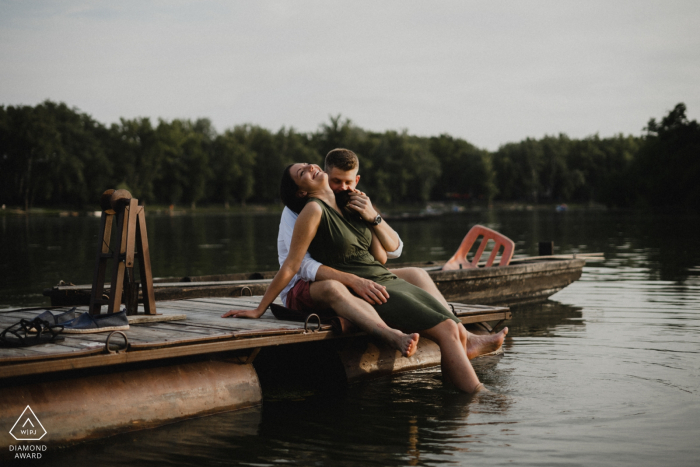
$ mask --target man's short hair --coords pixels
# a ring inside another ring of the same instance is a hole
[[[351,171],[349,170],[359,169],[359,160],[356,154],[350,150],[341,148],[337,148],[330,151],[325,158],[325,171],[330,172],[333,167],[343,171]]]

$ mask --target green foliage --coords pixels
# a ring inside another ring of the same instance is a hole
[[[157,159],[160,163],[161,168],[156,187],[156,199],[173,204],[181,202],[190,203],[193,207],[199,201],[205,198],[207,185],[213,175],[210,165],[210,154],[212,150],[214,133],[209,120],[201,119],[193,123],[190,121],[174,120],[170,123],[161,120],[156,130],[157,148]]]
[[[630,183],[630,175],[635,157],[643,143],[642,139],[623,135],[602,139],[597,135],[580,140],[573,140],[560,133],[559,137],[547,136],[540,140],[528,139],[519,143],[510,143],[503,146],[493,155],[493,163],[496,174],[496,184],[499,190],[498,199],[534,202],[576,202],[585,203],[596,202],[614,206],[629,206],[635,201],[634,189]]]
[[[429,150],[429,140],[408,135],[406,131],[399,133],[392,131],[388,131],[383,134],[371,135],[370,139],[374,143],[363,156],[372,161],[370,171],[363,170],[366,182],[364,188],[374,196],[376,200],[383,203],[412,202],[423,202],[429,200],[431,190],[440,173],[439,162]]]
[[[689,121],[686,116],[686,107],[681,102],[658,123],[652,118],[646,127],[647,133],[646,142],[639,155],[635,173],[638,184],[638,196],[646,203],[652,206],[682,206],[700,212],[700,126],[696,120]]]
[[[70,109],[65,105],[47,101],[36,106],[0,107],[0,194],[5,201],[22,205],[27,209],[36,202],[40,204],[70,204],[80,206],[98,191],[97,184],[106,182],[110,177],[111,166],[105,154],[101,138],[105,132],[103,127],[87,115],[78,113],[76,109]]]
[[[486,201],[490,202],[493,198],[497,191],[495,180],[495,174],[491,155],[486,150],[479,149],[464,140],[454,138],[449,135],[444,134],[430,139],[430,149],[443,169],[441,175],[434,185],[432,192],[432,199],[458,199]]]
[[[682,206],[700,211],[700,127],[696,121],[688,121],[684,104],[679,104],[659,122],[651,118],[644,137],[618,135],[610,138],[591,136],[577,141],[563,134],[505,144],[492,153],[446,134],[434,137],[416,137],[405,131],[367,132],[340,116],[333,116],[314,133],[300,133],[289,127],[273,132],[255,125],[239,125],[217,134],[209,119],[160,121],[155,127],[148,118],[122,119],[108,128],[66,104],[46,101],[36,106],[0,106],[0,203],[30,207],[34,205],[94,206],[104,188],[127,187],[141,202],[196,205],[202,203],[279,202],[279,178],[284,167],[296,161],[323,164],[323,155],[339,146],[355,150],[360,160],[361,187],[378,203],[422,203],[431,200],[490,203],[493,199],[502,201],[603,203],[609,206]]]
[[[144,202],[151,202],[156,201],[155,184],[162,176],[162,162],[161,150],[156,132],[148,118],[139,118],[131,120],[121,119],[119,124],[113,124],[110,129],[108,145],[106,149],[109,159],[113,165],[112,185],[123,183],[132,188],[132,195]]]
[[[237,127],[231,130],[227,130],[221,135],[217,136],[214,142],[211,161],[215,177],[210,194],[210,199],[227,204],[235,200],[243,204],[253,195],[254,178],[253,171],[257,155],[245,144],[245,127]]]

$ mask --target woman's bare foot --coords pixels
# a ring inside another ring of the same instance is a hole
[[[416,353],[418,344],[420,337],[418,333],[405,334],[408,338],[407,346],[405,352],[402,352],[402,355],[406,357],[410,357]]]
[[[476,357],[496,351],[501,347],[509,329],[506,327],[496,334],[480,335],[469,333],[467,344],[467,356],[470,360]]]
[[[369,335],[384,342],[394,349],[399,351],[405,357],[411,357],[416,352],[418,343],[420,337],[418,333],[406,334],[396,329],[390,328],[385,325],[378,325],[377,328],[372,329],[369,331]]]
[[[385,339],[394,349],[399,351],[405,357],[411,357],[416,352],[418,343],[420,337],[418,333],[406,334],[396,329],[385,329],[389,335]]]

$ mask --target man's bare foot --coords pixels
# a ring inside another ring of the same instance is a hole
[[[506,327],[496,334],[480,335],[469,333],[467,344],[467,355],[470,360],[476,357],[496,351],[501,347],[509,329]]]

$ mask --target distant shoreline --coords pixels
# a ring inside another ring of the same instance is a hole
[[[73,213],[91,209],[107,188],[124,189],[149,206],[163,206],[162,210],[187,211],[184,206],[193,207],[191,211],[270,212],[279,209],[279,178],[285,167],[298,160],[322,165],[325,153],[341,146],[355,151],[360,159],[361,190],[369,192],[374,202],[381,207],[410,203],[410,210],[429,209],[426,203],[469,208],[501,205],[512,206],[544,206],[564,203],[582,206],[601,205],[620,208],[690,209],[700,212],[700,192],[697,187],[700,145],[700,124],[687,118],[685,105],[680,103],[661,120],[650,119],[642,136],[622,135],[602,139],[597,135],[575,140],[563,134],[505,144],[490,152],[447,134],[419,136],[403,131],[370,132],[337,115],[311,133],[299,133],[289,127],[274,131],[246,123],[217,133],[207,118],[151,122],[148,118],[120,119],[120,123],[107,126],[64,104],[46,101],[36,106],[0,106],[0,202],[15,214],[18,206],[28,213],[63,212]]]
[[[538,203],[496,202],[489,204],[462,204],[446,202],[430,202],[423,204],[401,204],[382,206],[382,212],[389,218],[393,220],[401,220],[401,214],[417,215],[422,214],[426,217],[491,210],[508,211],[554,211],[559,204],[553,203]],[[169,206],[157,205],[146,205],[147,214],[156,215],[226,214],[230,215],[267,214],[280,214],[285,206],[278,204],[248,204],[244,206],[232,205],[227,208],[221,204],[212,204],[194,208],[182,206],[174,206],[171,210]],[[8,206],[0,210],[0,216],[48,216],[71,217],[100,216],[100,207],[96,205],[81,209],[70,207],[30,208],[27,212],[17,206]],[[607,211],[611,209],[601,204],[574,204],[567,205],[567,210]]]

